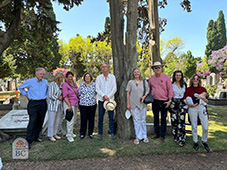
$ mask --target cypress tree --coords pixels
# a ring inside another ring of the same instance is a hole
[[[220,12],[219,10],[219,15],[217,21],[217,30],[219,39],[218,48],[219,49],[223,48],[226,44],[226,29],[224,15],[222,9]]]

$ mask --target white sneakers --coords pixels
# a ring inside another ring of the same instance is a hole
[[[62,138],[60,136],[56,135],[54,135],[54,137],[55,139],[60,140]]]
[[[49,139],[51,142],[55,142],[56,140],[54,137],[50,137]]]
[[[72,137],[75,138],[76,138],[76,134],[73,134]]]
[[[74,142],[74,141],[73,137],[69,136],[71,137],[67,137],[67,140],[70,142]]]

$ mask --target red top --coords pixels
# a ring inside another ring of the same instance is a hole
[[[159,100],[165,101],[173,97],[174,96],[172,84],[169,76],[162,73],[161,73],[160,77],[156,77],[156,75],[155,74],[150,77],[149,81],[149,85],[150,91],[153,96],[154,99]]]
[[[188,97],[194,97],[194,95],[195,93],[200,94],[204,92],[208,92],[207,91],[204,87],[188,87],[185,93],[184,94],[183,100],[187,98]]]

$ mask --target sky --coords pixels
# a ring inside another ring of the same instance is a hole
[[[168,5],[163,9],[159,9],[159,17],[167,19],[167,24],[165,27],[165,31],[161,33],[161,39],[168,40],[174,37],[178,37],[182,38],[184,42],[184,46],[181,51],[186,53],[190,49],[194,57],[204,57],[205,50],[207,42],[206,36],[207,26],[210,19],[217,20],[219,11],[222,10],[224,14],[225,18],[225,23],[227,23],[227,0],[191,0],[191,4],[192,12],[189,13],[183,10],[183,9],[180,5],[181,0],[168,0]],[[58,26],[61,30],[59,33],[59,38],[68,43],[70,39],[76,36],[76,34],[80,34],[84,39],[89,35],[95,37],[100,32],[104,31],[105,18],[110,15],[109,12],[109,4],[104,0],[84,0],[81,6],[72,8],[70,11],[65,11],[62,5],[58,5],[58,3],[54,2],[53,5],[57,20],[61,22]]]

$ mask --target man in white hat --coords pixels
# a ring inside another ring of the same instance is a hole
[[[162,66],[163,66],[160,62],[156,61],[152,67],[155,73],[155,74],[150,77],[149,81],[149,85],[152,96],[153,94],[154,101],[152,104],[152,108],[154,116],[154,127],[155,135],[152,137],[153,139],[161,137],[160,138],[160,142],[163,143],[165,142],[166,128],[166,124],[167,108],[170,106],[172,97],[174,96],[173,91],[172,84],[169,76],[162,73]],[[159,129],[159,112],[161,112],[161,129]]]
[[[99,136],[98,139],[101,140],[102,140],[103,128],[103,120],[105,112],[106,111],[108,111],[109,123],[109,129],[112,139],[115,139],[114,132],[114,110],[110,109],[106,109],[108,108],[108,102],[110,102],[110,100],[114,100],[114,95],[116,92],[117,91],[116,80],[115,76],[109,73],[109,67],[107,63],[103,63],[101,66],[102,72],[104,74],[99,75],[96,80],[96,88],[98,103],[99,116],[98,125]],[[105,105],[105,109],[104,107],[104,103],[106,101]],[[109,103],[110,105],[111,108],[111,103]]]

